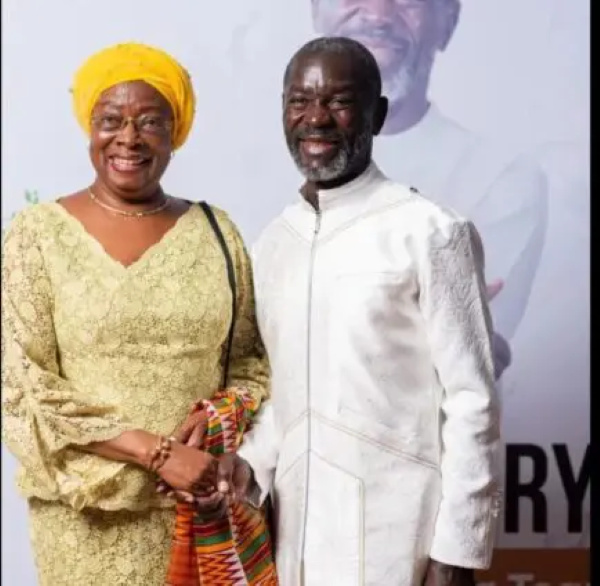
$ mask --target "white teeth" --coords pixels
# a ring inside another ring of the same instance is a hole
[[[140,159],[126,159],[115,157],[112,159],[112,163],[115,168],[120,171],[126,171],[135,169],[145,162]]]
[[[333,144],[314,141],[305,141],[304,144],[305,151],[309,154],[314,155],[319,155],[329,151],[333,146]]]

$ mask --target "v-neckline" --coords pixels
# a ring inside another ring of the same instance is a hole
[[[175,237],[193,211],[192,210],[196,207],[193,202],[187,210],[177,218],[174,224],[163,234],[159,240],[147,247],[141,255],[131,263],[126,265],[111,255],[100,241],[88,231],[82,222],[62,205],[59,200],[50,202],[51,207],[58,208],[60,215],[81,235],[83,239],[88,241],[98,256],[105,258],[108,262],[122,272],[131,272],[146,262],[171,240]]]

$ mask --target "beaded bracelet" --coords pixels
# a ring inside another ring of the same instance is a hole
[[[150,455],[150,462],[148,467],[150,471],[156,473],[167,461],[171,454],[172,445],[176,438],[159,436],[158,444],[153,450]]]

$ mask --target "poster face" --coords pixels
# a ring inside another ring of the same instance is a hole
[[[2,182],[2,227],[23,207],[71,193],[89,184],[92,178],[85,139],[72,116],[69,89],[73,73],[88,55],[107,45],[133,39],[159,46],[175,55],[191,72],[198,98],[196,123],[188,144],[174,158],[164,180],[167,192],[193,200],[205,199],[229,211],[250,245],[269,221],[298,196],[300,178],[287,151],[281,127],[282,72],[294,51],[313,36],[347,35],[365,44],[378,60],[391,109],[373,155],[379,167],[394,180],[417,187],[423,194],[473,220],[484,240],[488,285],[501,283],[491,303],[498,343],[503,345],[506,367],[497,385],[502,398],[506,464],[506,504],[494,568],[481,576],[481,585],[586,584],[589,540],[589,341],[589,197],[589,3],[584,0],[476,0],[237,0],[212,4],[210,11],[194,0],[181,0],[169,10],[158,0],[107,1],[98,12],[79,2],[57,11],[55,4],[25,0],[3,3]],[[2,524],[12,539],[3,541],[2,572],[8,583],[32,586],[37,583],[27,534],[26,507],[11,482],[17,464],[3,446]]]

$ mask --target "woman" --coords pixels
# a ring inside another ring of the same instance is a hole
[[[90,58],[77,73],[72,90],[76,118],[90,137],[90,159],[97,175],[90,186],[55,202],[33,205],[15,218],[4,239],[2,277],[2,438],[21,464],[18,486],[28,500],[32,540],[41,586],[57,586],[77,584],[164,586],[175,518],[175,500],[156,491],[157,479],[170,487],[169,494],[197,498],[207,509],[218,504],[220,494],[215,491],[217,460],[208,453],[166,437],[187,418],[191,404],[211,397],[221,384],[230,324],[234,318],[228,365],[229,384],[256,407],[267,396],[268,364],[256,325],[250,264],[239,233],[225,212],[214,211],[235,271],[235,316],[223,251],[202,207],[164,193],[159,184],[174,151],[185,143],[194,117],[194,93],[188,74],[176,61],[161,51],[134,43],[108,48]],[[185,423],[191,430],[198,419]]]

